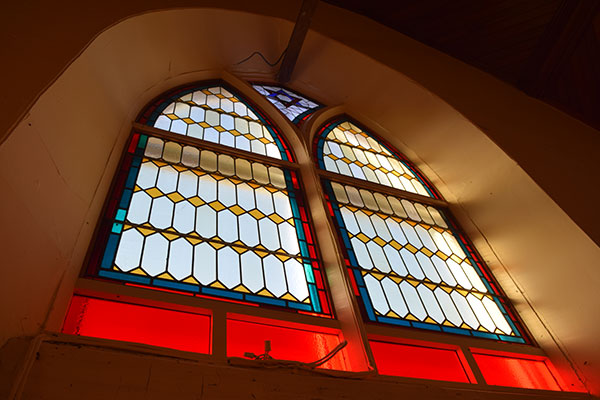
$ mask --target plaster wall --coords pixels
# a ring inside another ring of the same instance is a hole
[[[140,109],[154,96],[178,84],[218,76],[223,69],[248,77],[268,78],[272,72],[255,59],[239,66],[232,65],[256,49],[271,55],[284,47],[293,26],[288,21],[248,13],[211,9],[165,11],[131,18],[103,32],[41,96],[0,147],[0,179],[3,191],[0,219],[4,228],[2,277],[0,285],[0,344],[12,337],[34,335],[42,329],[56,327],[56,316],[64,312],[132,121]],[[432,93],[399,72],[351,48],[313,31],[308,34],[291,86],[330,105],[343,104],[347,112],[390,141],[415,162],[454,205],[453,209],[513,301],[537,340],[558,365],[566,369],[570,360],[593,393],[600,393],[600,350],[597,346],[599,301],[593,294],[600,281],[600,271],[596,266],[600,249],[527,174],[473,123]],[[547,107],[535,130],[555,130],[556,112]],[[520,93],[507,89],[502,94],[523,105]],[[576,122],[562,122],[577,133],[588,132]],[[194,35],[180,35],[180,26],[194,26]],[[480,84],[480,75],[471,81],[461,82],[469,87]],[[442,69],[449,60],[441,55],[436,60]],[[499,121],[492,129],[508,129]]]

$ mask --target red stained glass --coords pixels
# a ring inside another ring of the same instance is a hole
[[[267,323],[252,322],[233,319],[227,319],[227,356],[232,357],[243,357],[247,351],[258,355],[264,353],[264,340],[271,340],[271,356],[276,359],[306,362],[313,362],[325,356],[341,342],[340,334],[319,331],[318,327],[299,328],[295,326],[289,327]],[[329,361],[321,367],[327,369],[348,370],[348,364],[344,348]],[[282,323],[277,320],[277,324]]]
[[[211,316],[189,313],[86,297],[74,295],[61,331],[64,333],[145,344],[199,353],[210,353],[211,339]]]
[[[421,345],[393,343],[370,340],[370,346],[380,374],[387,375],[469,383],[474,381],[468,367],[457,350],[429,347]]]
[[[535,389],[540,389],[560,391],[561,387],[552,372],[549,366],[549,361],[546,357],[541,357],[534,359],[527,359],[519,354],[505,355],[497,354],[484,354],[473,351],[473,355],[478,366],[482,373],[487,384],[492,385],[517,387]]]

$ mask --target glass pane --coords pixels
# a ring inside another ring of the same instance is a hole
[[[322,106],[293,91],[279,86],[267,85],[253,84],[254,89],[264,96],[291,121],[296,124],[305,119]]]

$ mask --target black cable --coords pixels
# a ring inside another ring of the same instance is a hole
[[[279,57],[274,63],[270,63],[265,57],[263,54],[258,51],[253,52],[252,54],[240,61],[233,64],[234,65],[238,65],[243,63],[247,61],[255,55],[257,55],[261,57],[265,63],[272,67],[276,66],[280,62],[287,51],[289,47],[286,47],[283,51]]]

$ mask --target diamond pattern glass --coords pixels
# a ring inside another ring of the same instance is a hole
[[[148,121],[153,127],[170,132],[219,144],[279,159],[289,160],[289,155],[284,144],[278,136],[274,127],[254,109],[238,96],[233,94],[226,88],[222,86],[198,88],[179,91],[168,100],[160,103],[148,117]]]
[[[305,120],[318,109],[323,106],[293,91],[279,86],[267,85],[253,84],[254,89],[264,96],[290,120],[295,124],[298,124]]]
[[[342,119],[329,123],[323,127],[316,143],[317,160],[321,169],[360,179],[429,197],[436,197],[433,192],[410,164],[388,146],[347,119]]]
[[[515,342],[524,342],[499,295],[489,283],[480,265],[450,225],[444,212],[434,207],[376,192],[334,182],[324,182],[332,216],[342,237],[349,273],[369,319],[373,321],[486,337]]]

